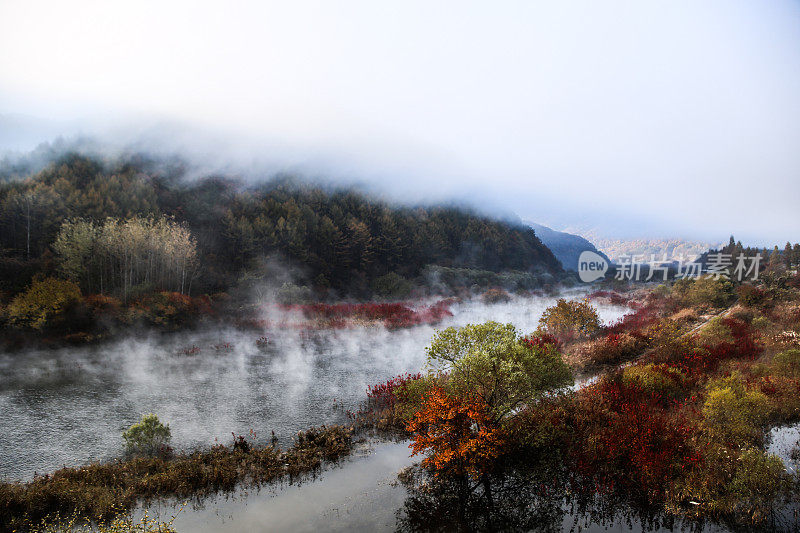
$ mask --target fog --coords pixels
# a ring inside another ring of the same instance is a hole
[[[800,223],[795,211],[800,195],[800,4],[794,1],[624,2],[425,2],[379,3],[362,1],[328,2],[183,1],[122,3],[93,1],[5,0],[0,6],[0,131],[4,147],[22,151],[57,136],[90,135],[106,141],[165,145],[246,167],[296,169],[315,175],[364,181],[402,199],[464,199],[554,226],[593,226],[606,236],[674,236],[717,241],[732,233],[754,245],[796,240]]]
[[[134,336],[96,347],[35,351],[0,355],[0,411],[3,415],[0,437],[0,478],[30,478],[35,472],[44,473],[64,465],[75,466],[94,460],[107,460],[123,453],[121,432],[147,412],[155,412],[162,421],[170,423],[174,447],[180,450],[232,442],[231,432],[246,435],[254,429],[256,442],[269,443],[273,430],[282,445],[288,444],[297,431],[313,425],[346,421],[346,410],[357,410],[368,385],[381,382],[401,373],[422,371],[425,361],[424,350],[436,329],[430,325],[397,330],[374,327],[316,331],[289,328],[244,332],[228,328],[155,336]],[[515,298],[510,302],[488,306],[472,300],[452,306],[453,316],[436,327],[496,320],[514,323],[521,332],[533,332],[544,309],[555,302],[553,297]],[[626,309],[613,306],[599,306],[600,318],[607,322],[620,318]],[[194,345],[201,349],[193,356],[181,352]],[[270,343],[260,347],[256,341],[264,334]]]

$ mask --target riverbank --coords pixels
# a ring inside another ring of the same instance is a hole
[[[0,483],[0,531],[14,531],[38,523],[49,517],[79,515],[102,521],[130,511],[138,504],[156,498],[199,498],[212,493],[229,492],[241,486],[255,487],[283,479],[292,480],[317,470],[326,462],[335,461],[351,452],[353,444],[352,429],[340,426],[311,428],[297,435],[294,445],[285,451],[273,446],[255,447],[235,443],[230,446],[219,444],[209,450],[166,457],[138,457],[76,468],[64,468],[25,483]]]

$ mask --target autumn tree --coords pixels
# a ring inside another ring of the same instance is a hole
[[[546,309],[539,321],[539,331],[552,335],[562,340],[571,340],[592,335],[600,329],[600,321],[596,309],[586,300],[567,300],[562,298],[557,301],[556,305]]]
[[[85,290],[100,293],[119,292],[125,300],[132,291],[139,287],[188,293],[191,282],[198,266],[196,244],[188,228],[166,217],[154,218],[142,218],[136,217],[128,220],[106,219],[102,225],[82,219],[64,221],[53,245],[62,271],[65,275],[81,283]]]
[[[437,476],[454,476],[463,479],[458,483],[464,493],[469,492],[467,480],[471,479],[484,486],[484,494],[492,505],[489,476],[502,454],[510,426],[522,407],[535,401],[547,392],[573,383],[571,372],[552,344],[525,343],[512,324],[488,323],[460,327],[452,327],[436,333],[427,351],[429,372],[427,378],[414,381],[421,386],[407,388],[403,399],[414,409],[406,428],[413,436],[411,447],[414,453],[428,453],[423,463]]]
[[[79,288],[74,282],[52,278],[47,278],[32,283],[26,291],[17,295],[11,302],[6,311],[8,320],[11,325],[23,328],[30,328],[40,330],[52,325],[63,319],[70,306],[78,303],[81,299],[81,293]]]
[[[536,399],[546,391],[572,384],[571,370],[564,362],[561,355],[551,343],[539,346],[523,342],[514,325],[491,321],[481,324],[472,324],[459,328],[451,327],[436,333],[427,351],[428,366],[434,371],[446,377],[445,381],[448,392],[460,398],[475,397],[483,404],[492,418],[499,423],[514,414],[518,408]]]
[[[492,470],[494,463],[501,453],[505,437],[503,429],[489,412],[485,403],[473,396],[459,397],[449,393],[440,386],[436,385],[427,392],[421,408],[407,425],[407,430],[415,435],[411,448],[414,454],[429,453],[422,462],[422,466],[429,468],[438,476],[465,476],[482,480]]]

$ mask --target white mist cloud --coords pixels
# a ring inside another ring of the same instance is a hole
[[[591,221],[622,234],[679,232],[709,240],[731,233],[757,241],[796,240],[800,225],[796,212],[800,187],[800,4],[787,0],[755,3],[731,1],[689,2],[368,2],[141,1],[133,2],[6,0],[0,7],[0,113],[22,113],[63,121],[82,119],[86,130],[108,132],[162,117],[215,134],[244,156],[329,174],[363,177],[404,198],[466,197],[514,211],[526,218],[564,224]]]
[[[291,328],[269,328],[262,331],[244,331],[220,326],[166,335],[134,335],[98,346],[29,351],[24,354],[0,353],[0,405],[6,430],[0,433],[0,479],[31,478],[34,472],[49,472],[65,464],[72,466],[119,456],[123,452],[121,432],[147,412],[155,412],[162,421],[170,423],[174,447],[183,450],[230,442],[232,431],[242,435],[254,428],[259,443],[267,443],[273,430],[285,446],[298,431],[314,425],[347,422],[342,409],[333,409],[333,399],[344,409],[357,410],[368,386],[383,382],[401,373],[422,371],[425,363],[425,350],[436,329],[494,320],[513,323],[522,335],[534,331],[544,310],[555,303],[556,297],[516,297],[510,302],[488,306],[476,299],[453,305],[453,315],[436,326],[426,325],[397,330],[375,327],[315,331]],[[629,309],[617,306],[597,305],[598,314],[605,324],[619,320]],[[260,347],[256,341],[263,334],[271,340],[268,346]],[[569,299],[584,296],[586,290],[564,293]],[[181,351],[195,346],[200,351],[189,356]]]

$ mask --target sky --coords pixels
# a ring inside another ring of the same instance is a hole
[[[720,241],[732,233],[747,242],[763,245],[800,240],[800,1],[506,1],[502,2],[250,1],[88,1],[0,0],[0,148],[26,150],[55,135],[91,135],[110,142],[136,142],[154,149],[173,149],[251,169],[300,171],[314,176],[357,181],[404,201],[465,200],[484,208],[559,227],[587,227],[609,237],[676,237]]]

